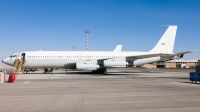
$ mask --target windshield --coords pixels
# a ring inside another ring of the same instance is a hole
[[[12,55],[8,57],[14,58],[12,57],[16,57],[16,55]]]

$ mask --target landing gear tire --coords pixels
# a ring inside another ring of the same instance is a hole
[[[102,69],[98,70],[92,70],[92,73],[96,74],[94,73],[101,74],[107,74],[107,70],[105,69]]]
[[[26,72],[27,75],[29,71],[29,70],[24,71]]]
[[[92,73],[96,74],[100,74],[101,72],[101,70],[92,70]]]
[[[48,71],[48,69],[44,69],[44,72],[42,73],[47,73]]]
[[[97,70],[92,70],[92,73],[97,73]]]
[[[30,69],[25,69],[24,72],[26,74],[28,74],[29,70]]]
[[[101,72],[103,74],[107,74],[107,70],[106,69],[102,69]]]
[[[30,70],[25,68],[23,72],[24,74],[28,74],[29,71]]]

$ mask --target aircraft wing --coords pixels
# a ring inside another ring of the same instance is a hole
[[[179,56],[183,56],[185,54],[191,53],[196,51],[194,50],[192,50],[190,51],[181,52],[177,53],[156,53],[146,54],[138,55],[130,56],[126,56],[126,60],[134,60],[146,58],[156,57],[160,56],[165,57],[170,57]],[[81,62],[91,62],[97,60],[95,61],[100,61],[112,59],[117,59],[117,60],[121,58],[122,57],[116,57],[114,58],[107,58],[99,59],[95,60],[97,59],[89,60],[84,60]]]
[[[140,55],[132,56],[128,56],[126,57],[133,60],[134,58],[136,60],[137,59],[148,58],[161,56],[165,57],[169,57],[178,56],[183,57],[184,54],[192,53],[196,51],[197,50],[192,50],[190,51],[181,52],[175,53],[169,53],[171,54],[167,53],[163,53],[149,54]]]
[[[167,56],[172,56],[173,54],[157,53],[153,54],[145,54],[141,55],[129,56],[125,57],[129,60],[133,60],[147,58],[156,57],[160,56],[169,57]]]
[[[155,53],[155,54],[143,54],[143,55],[126,56],[126,59],[128,59],[128,60],[136,60],[136,59],[142,59],[142,58],[151,58],[151,57],[166,56],[167,57],[167,56],[171,56],[175,54],[164,54],[164,53]],[[121,57],[115,57],[115,58],[104,58],[104,59],[97,59],[97,61],[101,61],[101,60],[108,60],[108,59],[120,59]],[[92,60],[88,60],[88,61],[92,61]],[[94,60],[93,61],[94,61]]]

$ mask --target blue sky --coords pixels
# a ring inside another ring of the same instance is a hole
[[[106,51],[112,51],[118,43],[123,45],[123,51],[148,51],[153,48],[165,31],[167,27],[160,25],[178,25],[178,28],[174,52],[178,52],[188,50],[199,50],[200,46],[200,0],[0,0],[0,37],[1,41],[0,48],[0,60],[16,52],[38,50],[72,50],[72,46],[76,46],[76,50],[85,51],[86,37],[83,29],[90,29],[89,40],[89,50]],[[200,59],[200,51],[185,56],[185,59]]]

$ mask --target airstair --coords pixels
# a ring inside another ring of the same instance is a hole
[[[26,69],[22,66],[26,63],[25,57],[25,53],[21,53],[20,52],[19,57],[16,57],[14,65],[14,69],[13,70],[15,74],[19,75],[20,74],[24,74],[24,69]]]

